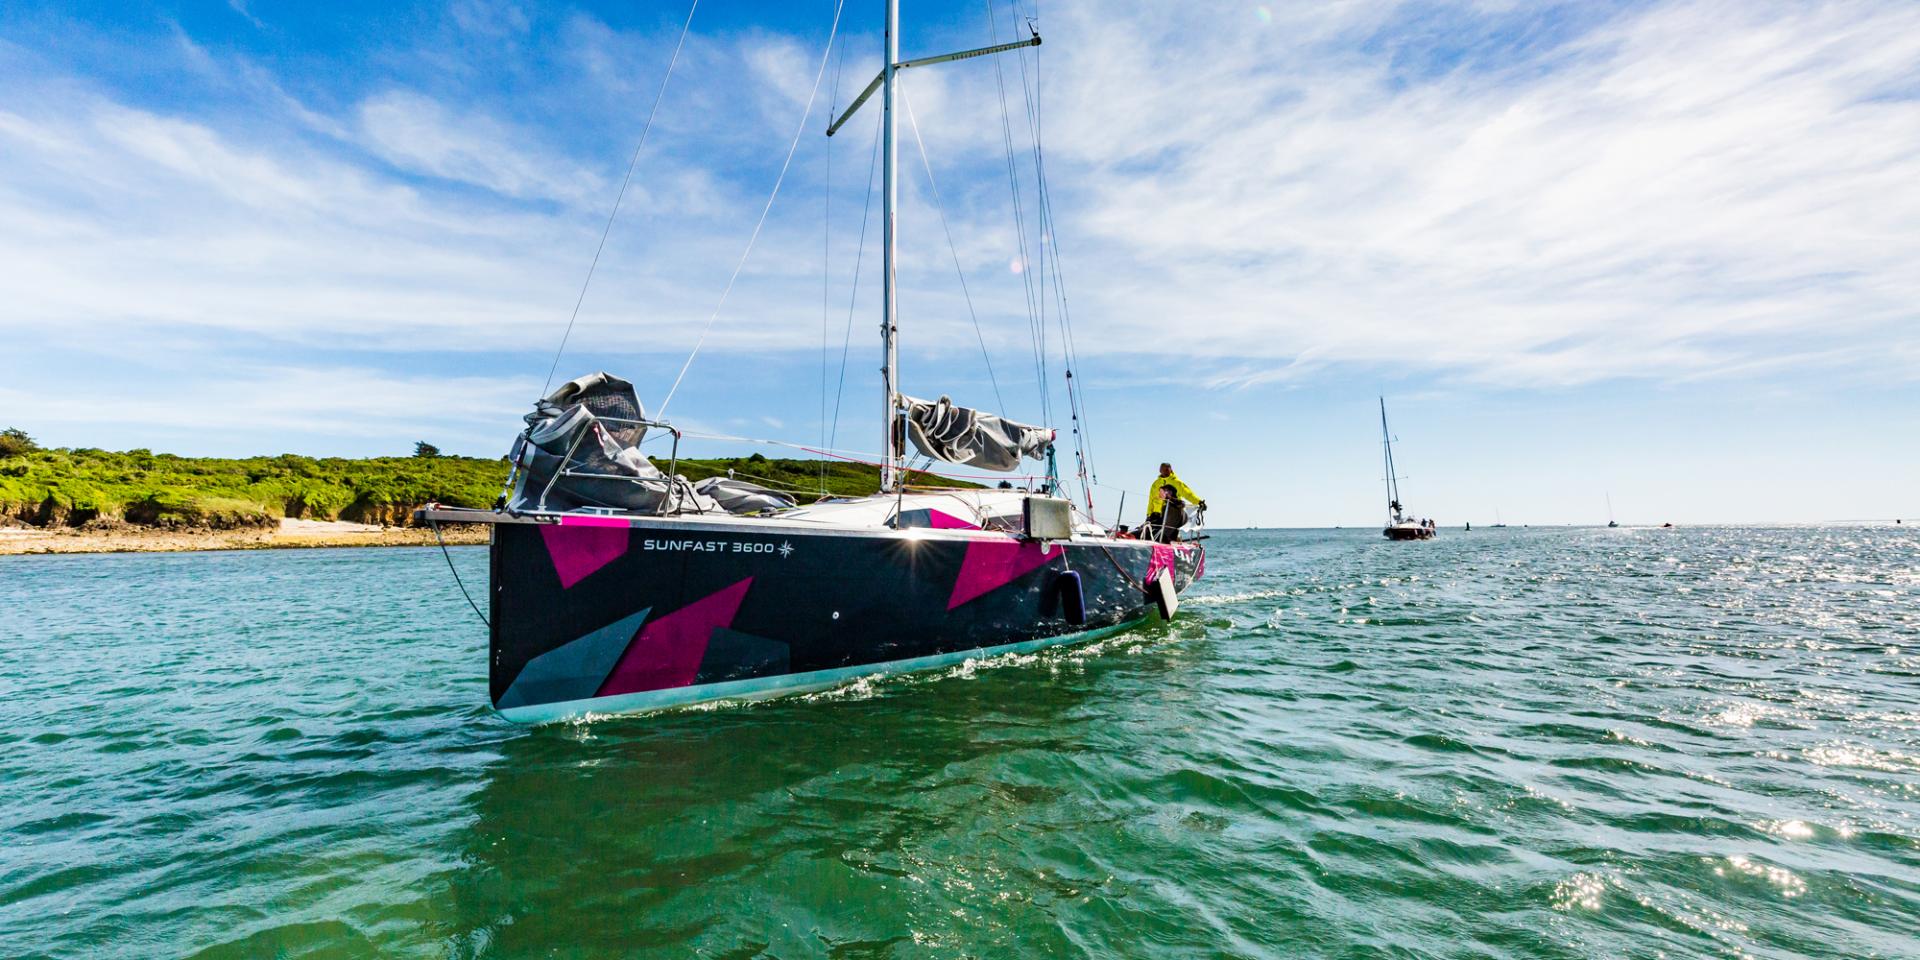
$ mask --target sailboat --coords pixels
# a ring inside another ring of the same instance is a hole
[[[1506,526],[1501,518],[1500,510],[1496,507],[1496,522],[1492,527],[1496,529],[1504,529]]]
[[[489,699],[508,721],[537,722],[826,689],[867,675],[934,668],[1114,634],[1177,611],[1179,593],[1204,573],[1204,547],[1196,540],[1147,541],[1117,537],[1062,493],[1054,458],[1055,431],[966,407],[909,396],[897,379],[899,338],[912,329],[896,309],[896,78],[900,70],[1038,46],[1039,37],[946,55],[901,61],[897,0],[886,0],[884,62],[872,83],[829,128],[829,135],[877,91],[882,118],[882,424],[876,492],[800,505],[775,492],[720,477],[694,485],[676,474],[683,431],[646,413],[626,380],[600,372],[567,382],[539,402],[513,447],[511,488],[492,511],[429,506],[415,514],[424,523],[481,523],[489,526]],[[1007,474],[1029,459],[1047,464],[1047,477],[1022,489],[932,488],[910,483],[908,444],[929,460]],[[672,444],[664,472],[638,449],[649,431]]]
[[[1388,426],[1383,396],[1380,403],[1388,501],[1388,520],[1382,535],[1391,540],[1422,540],[1433,539],[1436,534],[1435,528],[1427,523],[1408,518],[1403,513],[1391,446],[1391,436]]]
[[[1615,520],[1609,492],[1605,495],[1608,509],[1609,519],[1607,525],[1608,528],[1619,528],[1619,523]]]

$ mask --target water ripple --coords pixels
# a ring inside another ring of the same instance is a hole
[[[0,851],[0,956],[81,957],[963,956],[1920,957],[1920,811],[1920,539],[1904,529],[1491,530],[1396,546],[1365,532],[1224,532],[1211,541],[1210,575],[1185,601],[1188,617],[1080,647],[981,660],[924,675],[860,681],[810,696],[524,729],[484,710],[484,637],[431,551],[397,550],[0,559]],[[463,573],[484,576],[482,550],[458,550]]]

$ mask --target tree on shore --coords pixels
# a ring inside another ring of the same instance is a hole
[[[0,431],[0,457],[9,457],[37,451],[40,447],[25,431],[18,428],[8,428]]]
[[[435,458],[441,456],[441,452],[436,446],[425,441],[418,441],[415,446],[413,456],[417,458]]]

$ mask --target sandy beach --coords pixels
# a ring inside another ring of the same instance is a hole
[[[107,531],[85,531],[77,529],[0,528],[0,555],[135,552],[160,552],[378,546],[408,546],[431,545],[436,542],[432,529],[392,527],[337,521],[318,521],[287,518],[280,520],[278,528],[236,531],[192,530],[146,530],[133,526]],[[488,542],[484,528],[442,527],[443,536],[448,544],[480,544]]]

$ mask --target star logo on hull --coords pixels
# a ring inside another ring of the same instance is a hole
[[[778,549],[779,553],[783,559],[788,558],[794,552],[794,548],[790,542],[784,541]]]

